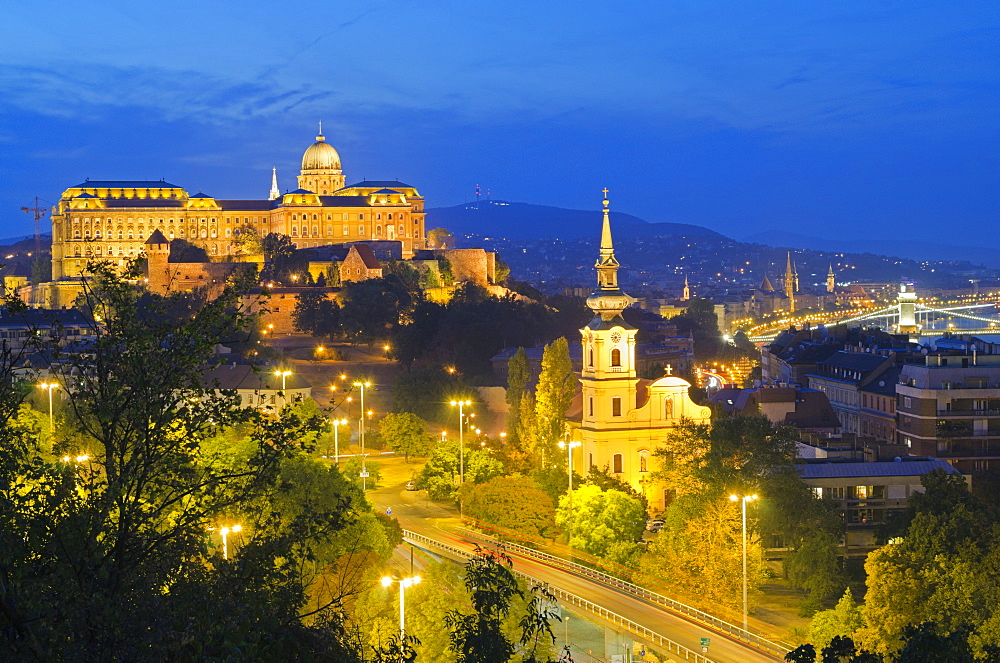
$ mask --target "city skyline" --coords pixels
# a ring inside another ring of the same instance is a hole
[[[499,198],[579,209],[594,206],[595,192],[606,185],[615,193],[616,209],[648,220],[699,224],[737,239],[773,229],[827,237],[848,234],[875,239],[935,235],[943,224],[983,224],[997,217],[997,177],[989,148],[996,143],[997,59],[1000,10],[985,2],[954,9],[892,2],[823,8],[639,6],[613,13],[592,2],[575,5],[577,12],[520,3],[471,9],[436,3],[414,10],[402,3],[361,4],[349,14],[321,4],[276,16],[268,5],[251,2],[232,9],[179,4],[176,20],[151,7],[71,9],[42,18],[33,7],[14,7],[4,35],[2,162],[0,196],[8,235],[30,233],[31,220],[17,209],[37,196],[53,204],[62,190],[86,179],[161,179],[223,198],[265,198],[276,166],[281,190],[292,190],[300,153],[322,119],[328,140],[341,152],[348,181],[399,179],[416,187],[433,208],[472,200],[477,183]],[[969,231],[940,239],[969,244]]]

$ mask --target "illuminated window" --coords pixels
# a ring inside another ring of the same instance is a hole
[[[622,412],[622,399],[619,397],[614,397],[611,399],[612,409],[612,417],[620,417]]]
[[[611,367],[621,367],[621,350],[616,348],[611,351]]]
[[[619,474],[623,473],[623,455],[619,453],[613,455],[613,473]]]

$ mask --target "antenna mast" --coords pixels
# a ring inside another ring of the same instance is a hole
[[[40,207],[39,198],[36,196],[34,200],[35,204],[34,207],[26,207],[22,206],[20,210],[26,213],[33,214],[34,222],[35,256],[37,258],[41,252],[41,239],[40,241],[41,227],[40,222],[47,211],[47,208]]]

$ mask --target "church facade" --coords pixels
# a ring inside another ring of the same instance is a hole
[[[145,242],[158,230],[166,240],[183,239],[205,250],[213,262],[241,260],[240,234],[251,230],[262,237],[272,232],[289,236],[299,249],[329,244],[376,240],[399,240],[404,259],[426,247],[424,200],[413,186],[396,181],[363,181],[347,186],[338,151],[320,134],[304,153],[296,190],[281,194],[273,183],[269,198],[246,200],[216,198],[202,193],[191,194],[182,187],[163,181],[86,181],[66,189],[52,212],[52,284],[37,303],[54,308],[64,307],[73,283],[83,277],[88,259],[95,258],[120,264],[143,253]]]
[[[577,451],[582,462],[573,464],[585,472],[592,466],[603,468],[645,494],[652,508],[664,508],[671,498],[650,477],[654,467],[653,453],[663,446],[667,433],[683,419],[706,424],[711,416],[710,408],[694,404],[689,395],[690,383],[676,376],[668,375],[653,381],[638,378],[636,368],[636,329],[622,317],[622,312],[635,301],[619,289],[617,274],[619,264],[615,257],[608,212],[609,202],[605,196],[600,252],[596,266],[599,285],[586,302],[596,315],[581,331],[583,358],[579,393],[568,416],[574,440],[582,443]]]

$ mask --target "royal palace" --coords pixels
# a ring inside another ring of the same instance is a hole
[[[52,282],[41,286],[32,297],[34,303],[58,309],[71,305],[90,257],[121,264],[142,254],[146,240],[158,229],[167,240],[183,239],[205,250],[212,262],[236,262],[250,260],[240,235],[252,230],[260,238],[272,233],[288,235],[298,248],[372,240],[394,240],[400,242],[404,259],[426,246],[423,199],[414,187],[397,181],[363,181],[347,186],[338,151],[320,133],[303,154],[297,189],[281,194],[274,175],[268,198],[247,200],[223,199],[200,193],[192,195],[182,187],[163,181],[86,181],[66,189],[52,212]]]

